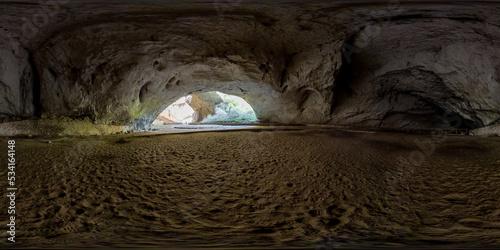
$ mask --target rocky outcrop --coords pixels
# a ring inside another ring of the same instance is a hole
[[[160,113],[156,119],[160,119],[165,123],[189,123],[193,122],[193,117],[195,112],[188,102],[191,98],[191,94],[189,96],[181,98],[170,105],[164,110]]]
[[[168,3],[152,2],[88,3],[52,1],[52,6],[47,3],[0,2],[0,55],[1,116],[24,117],[34,113],[40,117],[63,116],[78,119],[86,118],[96,125],[120,125],[146,129],[162,110],[182,96],[214,91],[240,96],[252,106],[259,121],[281,123],[315,123],[394,128],[430,128],[456,126],[467,128],[476,128],[492,124],[500,119],[500,61],[498,53],[500,36],[500,6],[496,3],[442,4],[403,2],[398,5],[376,2],[359,2],[355,4],[342,2],[318,3],[298,2],[225,4],[221,3]],[[452,124],[456,117],[461,125]]]
[[[489,126],[488,126],[472,130],[471,132],[470,130],[470,135],[487,136],[500,136],[500,124],[494,124]]]
[[[153,123],[154,125],[156,121],[158,125],[164,125],[171,124],[175,123],[175,122],[161,115],[156,118],[154,123]]]
[[[221,97],[215,92],[205,92],[207,93],[194,94],[190,96],[192,97],[188,100],[188,104],[192,107],[195,112],[193,115],[193,122],[201,122],[205,118],[215,113],[215,106],[223,101]]]

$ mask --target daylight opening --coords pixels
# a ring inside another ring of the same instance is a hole
[[[153,123],[155,125],[165,125],[177,123],[189,124],[190,123],[254,123],[258,121],[255,113],[250,105],[243,99],[233,95],[229,95],[219,92],[212,91],[198,94],[193,94],[182,97],[173,103],[160,113]]]

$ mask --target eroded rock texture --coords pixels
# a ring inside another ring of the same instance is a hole
[[[33,96],[33,75],[32,66],[30,62],[30,54],[24,49],[19,47],[18,43],[10,37],[7,33],[0,30],[0,118],[11,117],[9,116],[26,117],[30,116],[34,113]]]
[[[348,70],[355,76],[342,83],[345,91],[339,91],[340,97],[336,106],[334,121],[341,124],[350,124],[357,123],[369,126],[396,127],[423,127],[446,126],[447,117],[457,116],[462,118],[459,127],[474,128],[490,124],[498,120],[500,103],[499,64],[500,35],[498,31],[498,26],[486,24],[479,16],[469,16],[458,20],[409,17],[401,21],[395,21],[385,27],[379,27],[382,32],[358,53],[354,55]]]
[[[476,128],[492,124],[500,119],[500,5],[494,2],[466,3],[451,5],[411,2],[396,4],[392,2],[322,3],[293,2],[287,3],[162,3],[154,2],[137,4],[132,2],[108,4],[53,1],[52,4],[1,3],[0,25],[3,31],[0,40],[0,85],[3,89],[0,112],[5,116],[29,116],[36,108],[38,116],[88,117],[97,124],[133,125],[137,128],[146,128],[163,109],[182,96],[210,91],[219,91],[244,98],[252,106],[260,121],[284,123],[317,123],[396,128],[427,128],[451,126],[469,128]],[[11,40],[17,43],[13,49]]]
[[[187,100],[189,104],[195,112],[193,115],[193,122],[201,122],[205,118],[215,113],[215,106],[223,101],[221,97],[215,92],[208,92],[204,93],[196,94],[191,95],[191,98]]]

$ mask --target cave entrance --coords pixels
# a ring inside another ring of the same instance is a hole
[[[243,99],[237,96],[230,95],[215,91],[193,94],[182,97],[170,105],[157,116],[152,125],[163,125],[183,123],[184,124],[195,124],[199,123],[204,124],[237,124],[254,123],[259,122],[252,107]]]

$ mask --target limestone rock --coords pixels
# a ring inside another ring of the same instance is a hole
[[[196,94],[191,95],[191,98],[188,103],[192,107],[195,112],[193,119],[194,122],[199,122],[210,115],[212,115],[216,112],[214,110],[216,105],[224,101],[222,99],[216,92],[208,92],[204,93]]]

